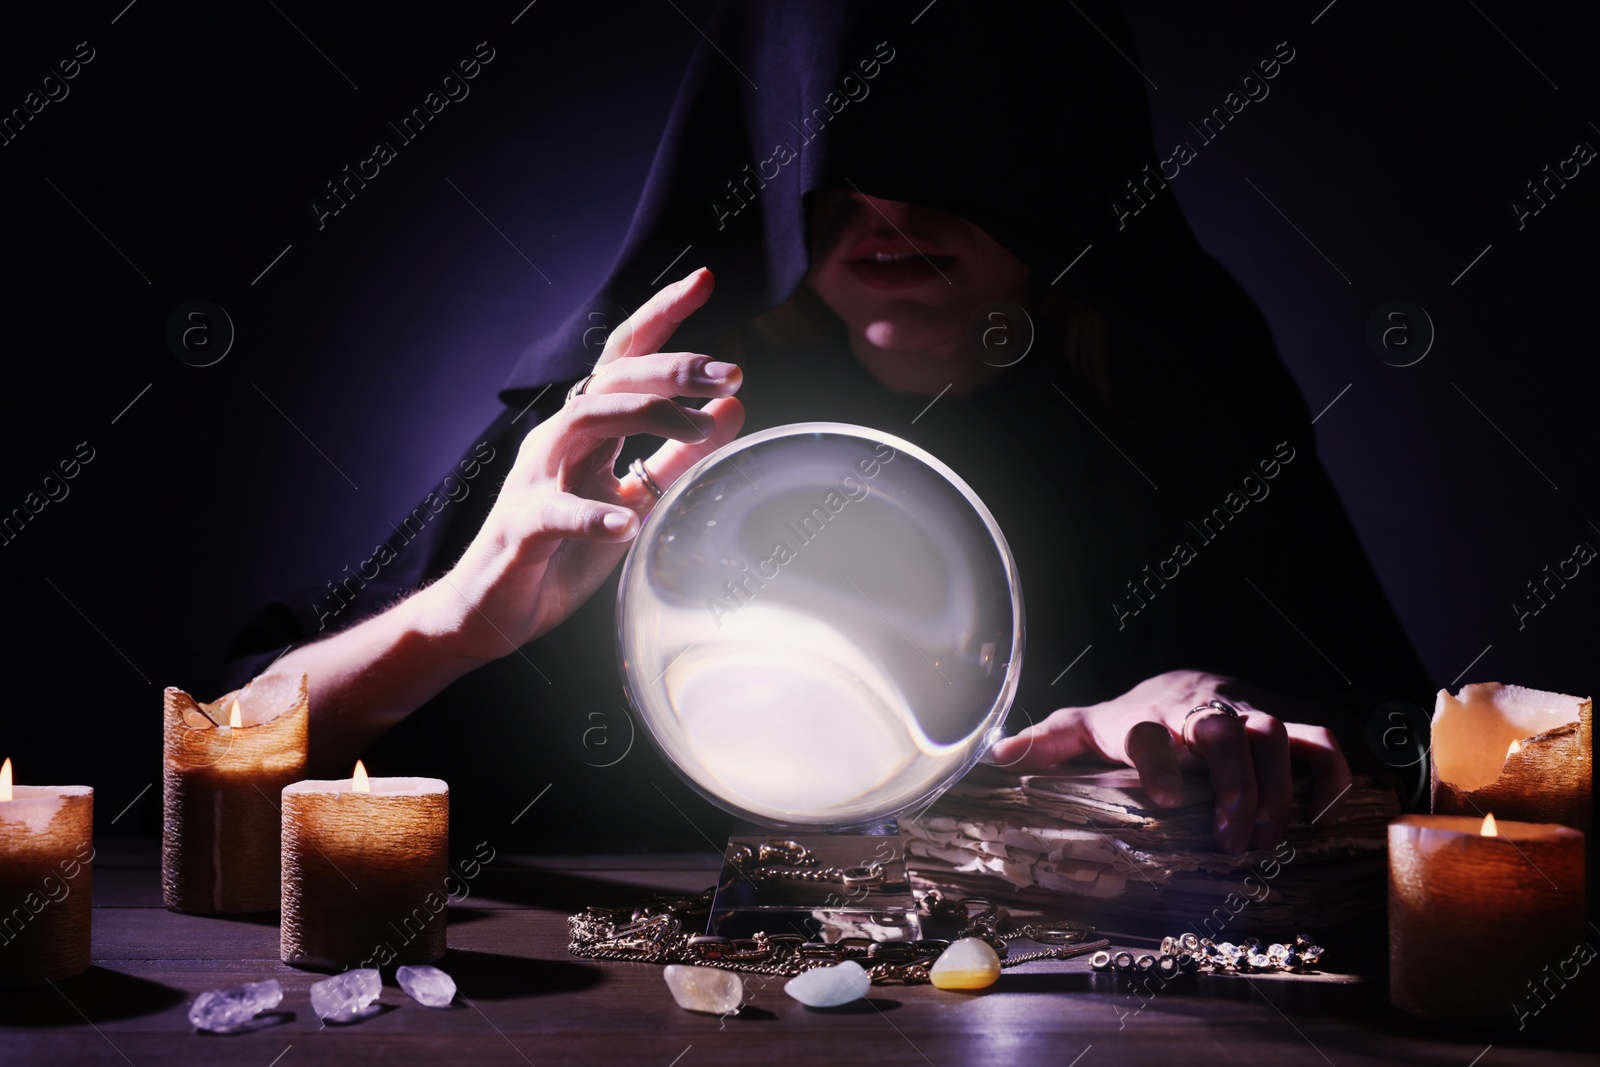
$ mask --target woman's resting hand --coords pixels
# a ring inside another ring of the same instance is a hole
[[[1284,703],[1225,677],[1194,671],[1173,671],[1146,680],[1119,697],[1088,707],[1064,708],[996,745],[990,757],[998,766],[1017,771],[1034,771],[1086,755],[1136,767],[1142,784],[1155,803],[1166,808],[1181,803],[1181,770],[1208,770],[1216,798],[1213,839],[1220,850],[1230,852],[1272,847],[1281,840],[1290,812],[1293,763],[1303,764],[1311,773],[1310,816],[1319,821],[1330,817],[1352,782],[1348,764],[1333,734],[1324,727],[1285,721],[1264,709],[1285,713]],[[1241,716],[1238,720],[1216,710],[1187,717],[1190,710],[1215,698],[1231,704]]]
[[[640,433],[669,439],[644,465],[663,491],[698,460],[737,436],[745,414],[733,395],[743,382],[740,368],[693,353],[661,351],[677,326],[707,301],[715,283],[704,268],[656,293],[610,335],[586,390],[528,433],[484,525],[454,568],[429,590],[447,642],[465,659],[485,661],[503,656],[554,627],[579,607],[612,571],[656,501],[649,489],[633,474],[615,475],[614,466],[625,436]],[[713,398],[701,411],[676,401],[676,397]]]

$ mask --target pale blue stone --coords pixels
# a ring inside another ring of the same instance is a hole
[[[825,1008],[843,1005],[864,998],[870,989],[871,979],[867,972],[856,961],[848,960],[835,965],[812,968],[789,980],[784,987],[786,993],[808,1007]]]

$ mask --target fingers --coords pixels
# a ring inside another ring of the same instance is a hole
[[[1243,851],[1251,841],[1257,809],[1258,796],[1252,756],[1243,720],[1217,710],[1189,717],[1184,732],[1189,748],[1206,762],[1216,799],[1213,829],[1214,840],[1219,851],[1235,853]]]
[[[1257,788],[1257,806],[1249,841],[1251,848],[1269,848],[1281,841],[1290,816],[1292,793],[1292,780],[1289,743],[1285,724],[1270,716],[1255,714],[1246,719],[1246,731]]]
[[[637,393],[580,395],[525,439],[524,448],[534,450],[530,475],[550,476],[562,471],[570,472],[570,481],[563,489],[586,479],[591,472],[585,462],[601,444],[638,433],[692,443],[704,442],[717,428],[714,414],[691,408],[666,397]],[[614,458],[615,446],[605,459],[608,464]]]
[[[1046,718],[997,743],[990,751],[989,757],[998,767],[1019,772],[1038,771],[1094,750],[1087,724],[1086,709],[1069,708],[1056,711]]]
[[[714,287],[714,280],[709,269],[701,268],[681,280],[658,291],[616,329],[608,337],[600,358],[596,364],[597,369],[624,358],[654,353],[662,349],[678,325],[706,303]]]
[[[731,395],[742,385],[742,371],[735,364],[716,361],[707,356],[694,353],[652,353],[614,362],[596,371],[585,391],[585,395],[628,393],[642,393],[668,397],[717,397]]]
[[[1289,722],[1286,727],[1290,752],[1294,759],[1304,762],[1311,772],[1312,784],[1308,800],[1308,817],[1315,826],[1321,827],[1333,821],[1352,783],[1350,768],[1334,735],[1324,727]]]
[[[1217,712],[1194,717],[1187,728],[1190,749],[1206,761],[1216,797],[1214,836],[1218,849],[1230,852],[1273,847],[1283,839],[1293,806],[1293,767],[1299,763],[1309,769],[1312,781],[1305,817],[1318,826],[1333,818],[1352,783],[1351,771],[1333,734],[1324,727],[1284,722],[1256,711],[1239,720]]]
[[[1184,803],[1182,768],[1204,763],[1215,794],[1213,836],[1217,849],[1229,853],[1271,848],[1283,840],[1293,809],[1293,771],[1296,764],[1308,768],[1313,781],[1306,815],[1314,825],[1330,822],[1352,781],[1350,769],[1333,735],[1326,728],[1288,722],[1240,703],[1238,717],[1216,709],[1187,717],[1174,709],[1192,704],[1192,694],[1172,704],[1130,692],[1127,697],[1084,708],[1066,708],[994,745],[988,760],[1007,770],[1032,773],[1090,752],[1113,762],[1127,762],[1138,770],[1143,787],[1157,806],[1176,807]]]
[[[509,520],[508,535],[526,550],[536,552],[560,540],[572,539],[603,543],[626,542],[638,532],[639,517],[628,508],[604,503],[568,493],[552,492],[540,495]]]
[[[663,492],[697,462],[736,437],[744,423],[745,411],[738,399],[727,397],[711,401],[701,411],[714,419],[714,428],[704,441],[692,443],[668,442],[644,462],[646,469],[656,484]],[[654,495],[635,477],[630,474],[621,480],[624,501],[642,513],[647,512],[654,504]]]
[[[1178,765],[1178,752],[1172,732],[1164,723],[1148,720],[1136,724],[1128,731],[1124,744],[1129,762],[1138,770],[1142,786],[1158,806],[1173,807],[1183,803],[1183,782]]]
[[[644,433],[673,440],[702,441],[715,429],[715,420],[712,415],[662,396],[634,393],[619,393],[577,397],[556,417],[565,423],[570,435],[597,440],[623,437],[636,433]]]

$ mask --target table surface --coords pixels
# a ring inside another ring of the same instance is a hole
[[[781,979],[749,977],[746,1010],[728,1019],[678,1010],[654,964],[583,961],[566,953],[566,915],[589,904],[621,903],[654,891],[700,891],[716,879],[714,854],[614,857],[500,857],[470,884],[468,896],[450,909],[449,954],[439,963],[456,978],[461,994],[451,1009],[429,1010],[408,999],[386,973],[381,1012],[349,1026],[324,1025],[311,1011],[307,987],[320,977],[279,963],[276,917],[222,918],[175,914],[162,908],[155,843],[118,841],[100,848],[94,870],[94,967],[85,975],[49,986],[0,992],[0,1064],[233,1064],[280,1067],[302,1064],[648,1064],[661,1067],[772,1063],[933,1065],[1025,1063],[1070,1066],[1247,1062],[1283,1065],[1430,1064],[1458,1067],[1597,1062],[1594,1029],[1555,1019],[1557,1002],[1516,1035],[1468,1035],[1413,1020],[1388,1006],[1384,974],[1330,973],[1320,975],[1206,976],[1142,1001],[1112,976],[1091,973],[1085,959],[1036,962],[1008,970],[995,987],[980,993],[950,993],[928,987],[879,986],[863,1004],[826,1011],[809,1010],[782,993]],[[228,1036],[193,1033],[185,1016],[198,992],[271,977],[283,982],[281,1011],[259,1029]],[[1587,974],[1560,993],[1570,1008],[1592,1005],[1596,980]],[[1149,943],[1112,935],[1120,947],[1147,948]]]

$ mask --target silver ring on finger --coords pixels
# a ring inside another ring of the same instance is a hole
[[[1205,703],[1190,709],[1186,715],[1185,723],[1196,714],[1212,711],[1219,711],[1232,718],[1241,718],[1240,713],[1231,705],[1218,699],[1213,699]]]
[[[630,462],[628,469],[646,488],[657,500],[662,498],[664,492],[647,470],[642,459],[636,458]]]
[[[1193,718],[1198,714],[1210,712],[1219,712],[1229,718],[1238,719],[1242,718],[1239,712],[1231,705],[1218,699],[1214,699],[1189,710],[1185,717],[1182,733],[1182,738],[1186,746],[1193,748],[1193,741],[1192,732],[1190,728]]]
[[[590,373],[573,384],[567,392],[564,403],[570,403],[579,396],[584,395],[595,377],[596,373]]]

